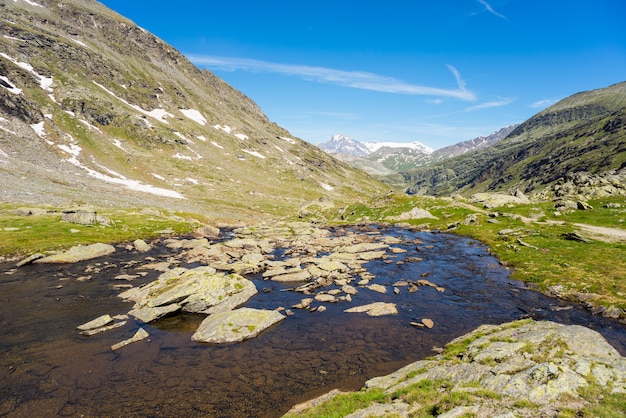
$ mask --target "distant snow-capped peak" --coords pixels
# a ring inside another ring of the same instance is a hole
[[[362,157],[371,154],[369,150],[364,144],[349,137],[343,134],[334,134],[329,141],[318,145],[323,150],[328,153],[337,153],[349,155],[355,157]]]
[[[391,142],[376,142],[370,141],[364,144],[370,151],[370,152],[374,152],[379,149],[383,147],[396,148],[409,148],[420,152],[426,154],[432,154],[434,151],[434,149],[421,143],[416,141],[411,143]]]
[[[318,144],[319,148],[329,153],[335,153],[349,155],[355,157],[363,157],[368,155],[383,147],[398,148],[408,148],[424,154],[430,154],[434,152],[433,149],[419,142],[406,143],[396,142],[374,142],[372,141],[365,143],[355,140],[344,134],[334,134],[328,142]]]

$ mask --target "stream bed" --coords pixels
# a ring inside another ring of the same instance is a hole
[[[594,316],[584,310],[528,289],[524,284],[509,279],[509,272],[483,245],[471,239],[448,234],[389,228],[384,233],[401,238],[404,244],[393,245],[407,251],[369,262],[366,267],[376,277],[370,282],[388,286],[386,295],[360,287],[352,302],[326,303],[324,313],[293,309],[294,314],[256,337],[238,344],[214,345],[196,343],[189,339],[205,316],[181,313],[146,325],[131,318],[124,327],[90,337],[80,336],[75,327],[106,313],[111,315],[127,313],[133,305],[118,298],[115,276],[136,271],[147,255],[158,261],[173,257],[173,250],[157,243],[150,253],[141,255],[121,249],[107,258],[65,265],[36,264],[15,268],[13,264],[0,264],[0,416],[221,417],[279,417],[296,404],[334,389],[357,390],[371,377],[387,374],[409,363],[436,354],[435,349],[483,324],[497,324],[525,317],[586,326],[599,331],[623,356],[626,352],[626,324]],[[266,309],[290,308],[305,296],[289,290],[293,285],[261,280],[261,275],[250,275],[260,292],[243,306]],[[344,313],[344,309],[377,301],[397,303],[399,314],[372,318],[362,313]],[[425,278],[445,290],[424,286],[415,293],[398,286],[398,294],[392,291],[394,282]],[[110,346],[133,335],[141,325],[151,337],[113,352]],[[136,286],[156,279],[161,272],[146,270],[147,274],[131,283]],[[435,322],[432,329],[411,326],[425,317]],[[424,244],[410,244],[418,240]]]

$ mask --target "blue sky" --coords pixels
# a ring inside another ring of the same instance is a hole
[[[208,69],[254,100],[272,120],[290,131],[293,135],[313,143],[326,142],[333,134],[342,133],[360,141],[421,142],[435,149],[491,133],[507,125],[520,123],[546,107],[577,92],[603,87],[626,80],[626,0],[389,0],[382,2],[327,0],[276,1],[240,0],[217,1],[103,0],[104,4],[174,46],[199,67]]]

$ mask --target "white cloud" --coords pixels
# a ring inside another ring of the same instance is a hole
[[[549,99],[545,99],[534,102],[529,106],[532,108],[544,108],[548,107],[557,102],[557,100]]]
[[[503,99],[503,100],[487,102],[472,106],[465,109],[466,112],[479,110],[497,107],[500,107],[505,106],[515,101],[515,99]]]
[[[503,19],[508,20],[507,17],[499,13],[497,13],[487,1],[483,0],[478,0],[478,2],[482,4],[488,12],[489,12],[494,15]]]
[[[301,65],[275,63],[251,59],[197,55],[188,55],[189,59],[196,65],[231,71],[241,70],[252,72],[265,72],[282,74],[299,77],[306,80],[322,83],[327,83],[347,87],[388,93],[414,95],[423,95],[443,97],[450,97],[468,101],[476,100],[475,94],[466,89],[466,84],[455,67],[448,65],[447,67],[456,78],[458,89],[447,89],[411,84],[394,78],[367,72],[338,70],[330,68]]]

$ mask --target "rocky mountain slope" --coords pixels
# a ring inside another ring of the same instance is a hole
[[[306,201],[323,197],[341,202],[387,189],[363,173],[330,157],[315,147],[291,136],[287,131],[269,120],[253,101],[208,71],[196,68],[184,56],[161,40],[95,1],[75,0],[60,2],[45,0],[15,0],[0,4],[0,192],[4,202],[59,203],[69,201],[115,206],[146,205],[193,210],[211,215],[234,213],[289,213]]]
[[[543,193],[547,187],[560,183],[567,183],[567,178],[582,172],[597,176],[619,176],[609,181],[622,182],[625,176],[618,173],[626,169],[626,83],[620,83],[601,89],[579,93],[565,99],[534,116],[513,130],[507,138],[488,148],[459,156],[425,168],[402,173],[404,183],[410,193],[442,195],[459,191],[466,194],[485,191],[513,192],[518,189],[526,193]],[[397,184],[397,177],[391,180]]]
[[[433,154],[433,160],[439,160],[465,154],[474,151],[486,148],[494,145],[508,136],[518,125],[514,124],[503,128],[487,136],[482,136],[436,150]]]

